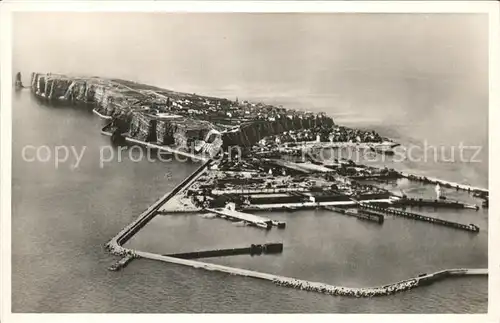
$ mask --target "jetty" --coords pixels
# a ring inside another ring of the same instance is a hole
[[[218,257],[240,255],[248,254],[249,255],[274,254],[283,252],[283,243],[268,243],[266,244],[252,244],[251,246],[243,248],[235,248],[221,249],[201,251],[171,254],[166,256],[184,259],[196,259],[203,258]]]
[[[468,224],[468,225],[427,216],[415,213],[405,211],[389,207],[385,208],[364,203],[360,203],[359,207],[363,209],[368,210],[376,211],[382,213],[408,218],[415,220],[431,223],[461,230],[478,233],[481,230],[476,225],[472,224]]]
[[[330,211],[349,216],[355,217],[362,220],[366,220],[378,223],[379,224],[383,224],[384,220],[384,215],[378,212],[373,211],[369,210],[362,210],[358,209],[357,212],[348,209],[331,206],[324,206],[323,208],[326,210]]]
[[[207,208],[206,211],[211,212],[222,218],[226,218],[231,220],[242,221],[247,224],[256,226],[262,228],[267,229],[271,229],[273,225],[277,226],[279,228],[285,228],[286,224],[280,221],[274,221],[270,219],[262,217],[247,213],[236,211],[234,203],[230,203],[223,208]]]
[[[392,202],[393,205],[404,206],[432,207],[437,208],[442,208],[465,209],[470,209],[479,210],[479,206],[477,205],[470,204],[457,201],[442,199],[435,199],[413,198],[401,198]]]

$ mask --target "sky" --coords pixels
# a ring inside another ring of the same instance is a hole
[[[16,13],[14,20],[14,70],[95,74],[103,76],[131,78],[157,84],[187,84],[202,85],[209,82],[227,88],[241,84],[257,85],[264,83],[300,83],[307,92],[322,83],[329,83],[337,78],[360,75],[370,78],[383,74],[387,78],[417,79],[438,76],[461,77],[472,83],[482,81],[487,70],[487,18],[481,15],[423,14],[214,14],[172,13]]]
[[[361,115],[369,122],[400,122],[408,117],[423,124],[427,117],[442,120],[453,114],[458,128],[449,130],[449,136],[468,127],[486,128],[488,107],[488,21],[485,14],[335,14],[164,13],[15,13],[13,20],[13,72],[21,71],[26,83],[32,71],[94,75],[129,79],[175,90],[243,99],[251,99],[273,104],[282,104],[286,107],[325,111],[339,115],[344,113]],[[431,131],[437,124],[424,123]]]

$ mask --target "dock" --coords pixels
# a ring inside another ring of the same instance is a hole
[[[223,208],[207,208],[206,211],[211,212],[215,214],[220,217],[238,221],[242,221],[250,225],[253,225],[262,228],[266,229],[270,229],[273,225],[279,228],[283,228],[287,225],[283,222],[277,221],[247,213],[236,211],[234,208],[234,204],[230,204]]]
[[[366,210],[376,211],[382,213],[403,217],[435,224],[453,228],[466,231],[478,233],[481,230],[476,225],[472,224],[468,225],[436,218],[415,213],[404,211],[390,207],[386,208],[371,205],[364,203],[360,203],[359,207]]]
[[[358,212],[355,212],[351,210],[332,206],[324,206],[323,208],[330,211],[349,216],[355,217],[362,220],[366,220],[378,223],[379,224],[383,224],[384,220],[384,215],[380,213],[374,211],[368,210],[358,210]]]
[[[397,200],[392,203],[393,205],[410,206],[416,206],[420,207],[424,206],[427,207],[442,208],[465,209],[470,209],[479,210],[479,206],[465,203],[457,201],[441,199],[434,199],[414,198],[402,198]]]
[[[283,243],[268,243],[266,244],[252,244],[251,246],[243,248],[215,249],[217,250],[198,251],[192,252],[171,254],[166,256],[184,259],[196,259],[203,258],[218,257],[240,255],[248,254],[249,255],[273,254],[282,253],[283,251]]]

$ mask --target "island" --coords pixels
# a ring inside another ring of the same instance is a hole
[[[325,159],[320,152],[325,149],[348,147],[365,150],[375,154],[394,155],[402,145],[373,131],[340,126],[328,114],[289,109],[279,106],[178,92],[125,80],[44,73],[32,73],[30,88],[36,98],[49,104],[75,105],[90,109],[101,118],[110,120],[100,131],[118,145],[138,144],[171,154],[185,156],[202,163],[197,170],[152,205],[108,242],[105,247],[111,252],[123,257],[109,268],[118,271],[135,258],[144,258],[271,281],[276,285],[340,296],[367,297],[387,295],[424,285],[450,276],[487,275],[487,269],[479,268],[445,269],[435,273],[425,273],[409,279],[381,286],[361,288],[343,287],[199,261],[198,259],[242,254],[283,253],[283,243],[258,243],[242,248],[232,248],[163,255],[127,248],[123,245],[157,215],[179,213],[205,214],[254,227],[258,230],[286,230],[286,223],[261,215],[270,210],[290,212],[302,209],[323,209],[341,216],[350,216],[382,226],[387,216],[396,216],[462,231],[466,234],[477,234],[481,229],[473,224],[459,223],[418,213],[407,208],[426,206],[444,208],[478,210],[480,205],[445,198],[440,187],[468,192],[481,201],[484,208],[488,207],[488,189],[401,172],[391,168],[370,166],[343,158]],[[436,198],[424,198],[394,193],[379,184],[400,178],[436,186]]]

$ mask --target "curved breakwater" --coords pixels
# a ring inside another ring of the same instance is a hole
[[[386,296],[405,291],[451,277],[471,275],[488,275],[487,269],[450,269],[444,270],[430,274],[426,274],[413,278],[377,287],[345,287],[293,278],[255,271],[210,263],[159,255],[147,252],[137,251],[137,256],[153,260],[182,265],[205,270],[222,272],[230,274],[270,281],[276,285],[301,290],[321,293],[334,296],[359,297],[369,297]]]

